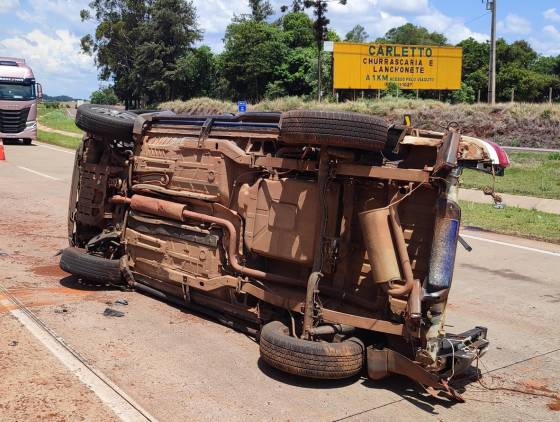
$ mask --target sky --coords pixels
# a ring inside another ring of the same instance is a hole
[[[80,22],[79,11],[87,7],[90,0],[0,0],[0,56],[24,57],[33,68],[37,81],[42,83],[45,93],[49,95],[68,95],[78,98],[89,98],[90,93],[99,87],[98,74],[93,58],[80,52],[79,40],[84,34],[95,31],[95,22]],[[485,7],[486,0],[348,0],[346,7],[333,2],[329,7],[330,26],[343,37],[356,24],[363,25],[372,39],[382,35],[390,28],[410,22],[444,34],[452,44],[470,36],[481,41],[489,38],[490,17]],[[511,42],[517,39],[526,39],[541,55],[560,55],[560,0],[534,0],[530,2],[519,0],[497,0],[498,37],[502,37]],[[247,0],[193,0],[199,19],[199,26],[204,32],[203,44],[207,44],[217,53],[223,49],[222,35],[233,15],[248,12]],[[290,4],[292,0],[271,0],[277,13],[281,5]]]

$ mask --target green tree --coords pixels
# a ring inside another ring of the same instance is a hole
[[[555,57],[551,56],[539,56],[534,62],[531,67],[531,71],[532,70],[538,73],[552,75],[560,75],[560,55]]]
[[[514,62],[503,65],[497,75],[497,96],[500,101],[510,101],[512,89],[515,89],[515,97],[516,101],[542,101],[547,98],[549,87],[557,88],[560,84],[558,78],[554,76],[541,74],[536,72],[519,66]]]
[[[304,7],[308,9],[312,9],[315,17],[316,18],[313,25],[316,45],[317,47],[317,80],[319,84],[317,91],[319,101],[321,100],[322,92],[322,65],[323,61],[322,57],[323,43],[327,38],[328,32],[328,25],[330,21],[326,16],[328,9],[328,3],[335,0],[324,1],[320,0],[304,0],[303,3]],[[336,0],[339,4],[346,5],[347,0]]]
[[[90,96],[90,100],[92,104],[97,104],[114,105],[118,103],[118,99],[112,87],[108,87],[104,88],[100,88],[99,90],[92,92]]]
[[[286,5],[281,6],[281,13],[285,13],[290,10],[290,11],[295,13],[298,12],[303,12],[304,10],[304,1],[302,0],[293,0],[290,9],[290,6]]]
[[[461,83],[461,89],[454,91],[451,95],[451,101],[454,103],[473,103],[475,100],[475,93],[473,88],[465,83]]]
[[[285,37],[286,43],[290,48],[305,47],[309,47],[313,46],[314,40],[313,23],[307,14],[300,12],[295,12],[293,13],[289,13],[282,17],[281,21],[282,29]]]
[[[407,24],[391,29],[382,37],[377,39],[376,42],[380,43],[401,44],[416,44],[439,45],[443,45],[447,44],[447,39],[443,34],[436,32],[429,32],[426,28],[408,23]]]
[[[268,17],[272,16],[274,13],[272,6],[268,0],[249,0],[249,5],[251,9],[251,18],[257,22],[261,22],[266,21]]]
[[[497,40],[496,51],[497,70],[499,73],[501,65],[503,66],[514,63],[518,67],[527,69],[535,62],[538,56],[535,50],[531,47],[527,41],[521,40],[514,41],[512,44],[508,44],[504,39],[501,38]]]
[[[184,100],[190,98],[203,96],[210,97],[216,95],[218,76],[218,64],[216,59],[209,46],[203,46],[189,51],[178,60],[175,74],[170,76],[176,81],[175,89],[177,93],[177,97]]]
[[[80,15],[83,20],[94,19],[97,23],[94,35],[88,34],[81,39],[83,51],[94,56],[97,65],[100,71],[99,76],[101,80],[113,80],[115,93],[124,101],[126,106],[139,106],[140,102],[154,102],[172,98],[176,95],[170,75],[175,74],[176,62],[201,37],[197,26],[195,9],[191,1],[183,0],[93,0],[89,5],[89,9],[81,11]]]
[[[276,78],[278,67],[285,63],[288,49],[284,41],[284,35],[279,27],[265,22],[256,22],[252,20],[233,21],[227,28],[224,37],[225,46],[221,58],[222,67],[221,72],[228,85],[228,90],[232,92],[234,99],[247,99],[253,101],[258,101],[263,98],[269,83],[273,82]]]
[[[266,95],[269,99],[281,96],[308,96],[312,94],[317,84],[315,79],[316,63],[316,50],[312,47],[303,48],[299,47],[289,50],[285,61],[276,69],[276,79],[268,84]]]
[[[366,31],[364,27],[360,25],[356,25],[352,30],[347,33],[345,37],[345,41],[360,43],[364,43],[365,42],[369,39],[369,35]]]

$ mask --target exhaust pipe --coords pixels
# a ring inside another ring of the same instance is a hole
[[[364,241],[372,269],[372,276],[375,283],[382,285],[390,296],[403,296],[408,295],[408,313],[410,317],[416,319],[421,316],[421,300],[420,293],[421,287],[419,281],[414,279],[403,231],[395,204],[390,206],[362,211],[359,215]],[[391,288],[392,283],[404,279],[405,283]],[[400,198],[398,193],[391,202],[392,204]]]

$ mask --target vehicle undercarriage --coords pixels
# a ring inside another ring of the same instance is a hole
[[[486,329],[481,326],[455,336],[444,331],[446,302],[451,287],[461,214],[458,202],[458,182],[463,166],[496,173],[507,165],[507,157],[495,161],[483,141],[464,137],[453,127],[442,133],[388,125],[380,119],[348,113],[296,111],[285,113],[253,113],[213,116],[184,116],[155,112],[132,117],[134,133],[102,131],[86,124],[87,134],[77,154],[69,212],[69,238],[71,247],[62,254],[61,267],[81,277],[129,287],[205,314],[231,327],[258,337],[263,361],[283,371],[313,378],[347,378],[361,373],[365,366],[369,377],[377,381],[394,372],[405,375],[428,387],[428,391],[462,399],[446,382],[449,378],[463,371],[487,349]]]

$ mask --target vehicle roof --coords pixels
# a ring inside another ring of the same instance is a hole
[[[34,75],[30,67],[26,64],[25,59],[10,57],[0,57],[0,77],[17,78],[29,78],[34,79]]]

